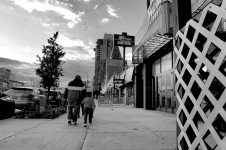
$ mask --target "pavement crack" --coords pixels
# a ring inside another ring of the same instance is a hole
[[[40,125],[50,121],[52,120],[48,120],[43,122],[42,122],[31,127],[21,131],[17,132],[16,132],[13,134],[9,136],[5,137],[1,139],[0,138],[0,142],[12,137],[25,132],[32,129],[38,127],[36,126],[40,126]]]
[[[81,142],[80,142],[76,148],[76,150],[82,150],[84,144],[87,136],[89,127],[87,127],[84,135]]]

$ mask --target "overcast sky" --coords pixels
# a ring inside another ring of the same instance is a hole
[[[16,80],[23,81],[27,81],[36,78],[35,73],[35,69],[38,67],[36,59],[36,55],[40,55],[43,47],[47,42],[47,41],[57,30],[59,33],[58,43],[63,46],[66,53],[65,57],[63,58],[66,62],[63,66],[63,72],[64,76],[60,78],[60,85],[65,86],[68,82],[74,78],[75,74],[80,74],[83,80],[87,80],[87,75],[90,81],[94,75],[95,54],[94,56],[94,49],[97,39],[103,38],[104,33],[119,34],[126,31],[128,35],[135,35],[139,29],[143,21],[146,11],[146,0],[0,0],[0,16],[1,20],[0,27],[0,67],[9,68],[16,76]],[[126,53],[126,59],[131,61],[131,49],[127,48]]]

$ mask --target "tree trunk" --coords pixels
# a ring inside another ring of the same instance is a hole
[[[46,107],[47,109],[49,106],[49,101],[50,89],[52,87],[48,87],[48,89],[46,90],[48,90],[47,94]]]

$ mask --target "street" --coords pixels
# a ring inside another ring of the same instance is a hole
[[[145,110],[136,108],[119,106],[113,108],[108,106],[97,107],[94,113],[93,124],[86,128],[83,127],[83,117],[78,119],[78,125],[68,125],[66,114],[62,115],[55,119],[21,119],[11,118],[3,120],[0,120],[0,150],[51,150],[73,150],[71,149],[80,150],[116,150],[120,149],[127,150],[172,150],[176,149],[176,119],[175,114],[171,114],[158,111]]]

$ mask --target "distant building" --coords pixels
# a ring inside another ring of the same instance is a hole
[[[13,80],[9,80],[8,88],[19,87],[25,86],[25,83],[23,82]]]
[[[36,80],[31,79],[30,81],[22,81],[24,82],[24,86],[33,87],[40,87],[40,82]]]
[[[0,68],[0,91],[3,91],[1,92],[8,90],[8,87],[10,75],[11,71],[8,69],[4,68]]]
[[[95,92],[99,93],[101,90],[101,86],[103,87],[110,78],[114,73],[118,73],[122,71],[123,62],[121,54],[118,47],[115,47],[113,44],[113,34],[104,34],[104,38],[102,39],[98,39],[96,43],[97,44],[95,50],[94,48],[95,54],[95,76],[93,84],[94,88],[93,87],[94,92]]]

